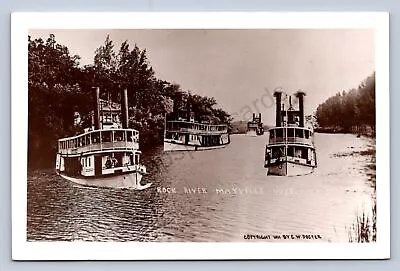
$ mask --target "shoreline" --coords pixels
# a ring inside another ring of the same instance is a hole
[[[326,128],[325,127],[323,128],[315,128],[314,131],[315,133],[334,134],[353,134],[359,136],[365,136],[371,138],[375,138],[376,136],[375,132],[373,131],[354,131],[346,129],[340,128],[334,128],[330,127]]]

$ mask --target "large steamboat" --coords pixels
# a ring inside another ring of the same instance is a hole
[[[218,125],[195,121],[194,113],[189,110],[184,112],[179,112],[175,111],[166,115],[165,122],[164,147],[164,151],[191,151],[216,149],[224,147],[230,143],[230,137],[228,131],[228,126],[224,124]]]
[[[125,88],[121,94],[122,105],[121,106],[121,113],[122,124],[119,117],[120,113],[118,108],[112,105],[113,103],[101,101],[99,97],[99,88],[94,88],[94,106],[93,123],[92,127],[86,128],[83,133],[70,137],[63,138],[58,140],[58,151],[56,157],[56,173],[66,179],[82,185],[117,188],[144,189],[150,186],[151,182],[145,185],[141,184],[142,176],[146,174],[146,167],[140,164],[139,135],[139,131],[128,128],[128,108],[127,91]]]
[[[265,166],[268,175],[291,176],[297,176],[312,173],[317,166],[316,152],[313,139],[313,129],[312,125],[305,125],[304,110],[304,99],[305,93],[299,90],[295,95],[298,100],[299,106],[298,110],[294,109],[291,100],[291,96],[289,96],[289,104],[285,109],[285,104],[282,104],[282,92],[278,91],[274,93],[276,100],[276,126],[269,129],[269,141],[266,146],[265,155]]]

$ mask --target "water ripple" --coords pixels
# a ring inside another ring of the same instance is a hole
[[[357,138],[353,135],[338,135],[316,134],[316,144],[318,155],[318,167],[314,174],[292,178],[266,176],[263,168],[264,146],[268,137],[258,137],[232,136],[232,143],[223,149],[190,153],[179,157],[169,153],[162,153],[162,146],[143,154],[143,160],[151,174],[147,177],[154,185],[145,191],[119,190],[80,186],[67,181],[55,175],[50,171],[33,172],[28,177],[28,202],[27,233],[29,241],[71,241],[75,240],[90,241],[243,241],[243,234],[314,234],[322,236],[322,241],[348,242],[348,230],[364,205],[369,207],[375,195],[374,185],[375,169],[372,153],[365,152],[375,146],[366,138]],[[176,193],[159,193],[156,187],[168,187],[176,189]]]

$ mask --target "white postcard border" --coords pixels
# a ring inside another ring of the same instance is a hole
[[[174,12],[98,13],[61,13],[38,12],[34,13],[12,13],[11,49],[12,91],[11,97],[12,155],[12,254],[13,260],[162,260],[215,259],[374,259],[390,257],[390,134],[389,103],[389,14],[384,12],[216,12]],[[27,38],[29,29],[134,29],[136,28],[165,29],[169,28],[186,29],[248,29],[252,28],[303,29],[372,28],[376,30],[376,127],[377,231],[377,242],[372,244],[322,243],[248,242],[216,243],[134,242],[27,242],[27,167],[28,75],[28,61]]]

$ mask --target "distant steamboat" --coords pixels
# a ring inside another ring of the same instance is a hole
[[[247,130],[246,135],[251,136],[256,136],[263,135],[264,133],[263,122],[262,124],[261,117],[261,112],[257,118],[255,113],[253,113],[253,117],[252,120],[247,123]]]
[[[110,103],[101,103],[99,96],[99,88],[94,88],[95,101],[94,118],[94,125],[78,135],[70,137],[64,138],[58,140],[58,151],[56,157],[56,172],[64,178],[71,181],[82,185],[117,188],[146,189],[152,183],[141,185],[142,176],[146,174],[146,167],[140,164],[139,135],[139,131],[128,128],[128,112],[127,89],[123,90],[121,95],[122,101],[121,111],[122,123],[119,120],[119,110]]]
[[[188,111],[186,112],[173,112],[166,115],[165,122],[164,147],[164,151],[195,151],[215,149],[224,147],[230,143],[230,137],[228,131],[228,126],[224,124],[218,125],[197,122],[195,121],[193,112]]]
[[[285,105],[281,104],[282,96],[282,92],[274,92],[276,100],[276,126],[268,130],[269,134],[269,141],[266,146],[265,155],[265,166],[268,175],[291,176],[305,175],[313,172],[317,165],[316,152],[313,140],[313,129],[312,125],[305,125],[304,120],[304,100],[305,92],[299,91],[295,94],[299,102],[299,106],[298,110],[294,109],[291,102],[291,96],[289,96],[289,108],[285,109]]]

